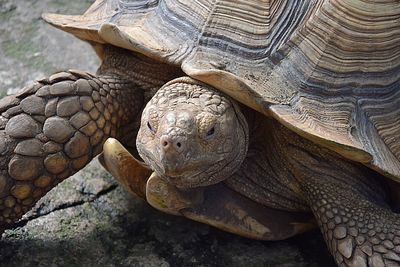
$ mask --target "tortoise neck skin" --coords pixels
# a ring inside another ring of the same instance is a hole
[[[157,90],[161,88],[165,83],[174,79],[185,75],[180,68],[154,60],[144,56],[125,49],[120,48],[110,45],[104,45],[104,58],[102,64],[96,73],[99,75],[114,75],[118,77],[122,77],[135,82],[135,84],[143,90],[145,95],[145,103],[155,94]]]
[[[386,179],[360,164],[352,162],[329,150],[321,147],[308,140],[301,137],[272,118],[267,117],[246,107],[242,106],[242,111],[248,121],[250,138],[248,153],[239,171],[224,182],[233,189],[266,206],[289,211],[310,211],[307,201],[307,196],[302,185],[306,181],[317,172],[329,174],[330,179],[338,179],[349,186],[360,187],[360,192],[371,197],[375,195],[380,202],[386,201],[388,195],[386,190],[380,189]],[[311,163],[317,163],[313,167]]]

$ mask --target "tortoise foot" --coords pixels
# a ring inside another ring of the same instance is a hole
[[[329,249],[334,257],[339,266],[352,266],[356,267],[369,266],[377,267],[380,266],[400,266],[400,215],[392,212],[387,206],[374,200],[367,195],[361,194],[356,190],[351,190],[344,188],[339,185],[327,184],[322,185],[314,181],[314,184],[309,183],[309,198],[313,200],[312,209],[316,217]]]
[[[55,74],[28,87],[16,95],[5,97],[0,102],[0,228],[7,228],[18,220],[39,199],[54,186],[81,169],[95,156],[101,151],[104,141],[110,136],[116,136],[121,123],[132,121],[131,112],[126,112],[127,107],[133,103],[132,98],[136,96],[125,89],[132,89],[132,84],[116,77],[108,76],[97,77],[87,73],[76,71],[69,71]]]

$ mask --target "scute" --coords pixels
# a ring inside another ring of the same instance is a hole
[[[138,52],[167,63],[179,66],[190,76],[207,83],[225,92],[238,100],[267,115],[272,116],[301,135],[335,151],[350,159],[360,162],[400,182],[400,4],[398,0],[373,1],[359,0],[329,0],[301,1],[279,0],[198,0],[189,1],[175,0],[142,0],[132,1],[98,0],[83,16],[44,15],[48,22],[85,40],[98,44],[108,43]]]

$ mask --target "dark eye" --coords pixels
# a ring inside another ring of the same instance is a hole
[[[154,133],[154,130],[149,121],[148,120],[147,125],[148,129],[153,133]]]
[[[212,136],[215,132],[215,127],[213,127],[207,132],[206,136],[208,137]]]

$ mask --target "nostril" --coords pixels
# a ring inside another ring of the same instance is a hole
[[[162,136],[160,140],[160,143],[163,148],[166,149],[168,148],[170,144],[170,140],[168,136]]]
[[[168,151],[172,153],[174,151],[180,153],[184,149],[185,145],[185,144],[179,136],[173,136],[163,135],[160,140],[160,145],[161,147],[165,152]]]

